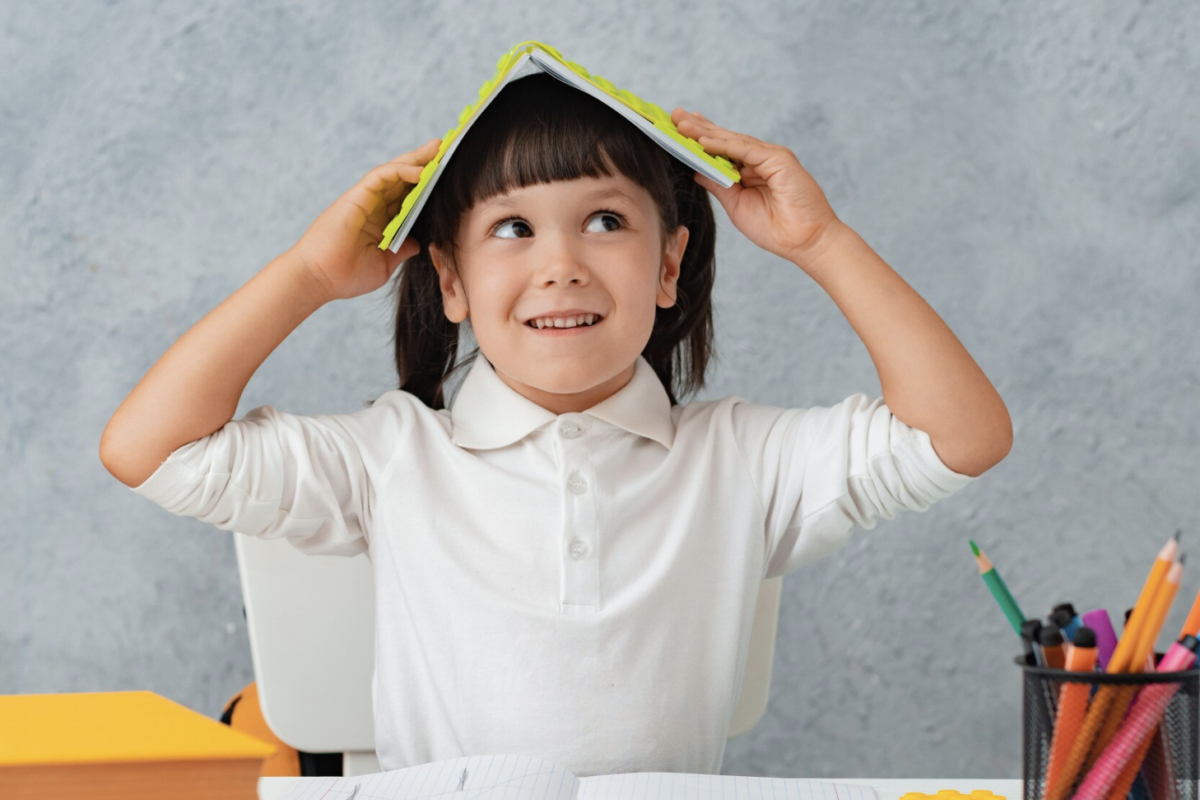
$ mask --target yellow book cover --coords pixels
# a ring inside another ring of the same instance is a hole
[[[571,61],[551,45],[534,40],[525,40],[501,55],[492,76],[478,89],[476,100],[460,111],[457,123],[444,134],[437,154],[424,166],[418,183],[409,190],[398,212],[385,229],[378,248],[397,252],[411,229],[438,179],[457,148],[459,141],[490,103],[510,82],[535,73],[545,72],[602,102],[624,117],[671,154],[722,186],[729,187],[740,180],[740,173],[726,157],[707,153],[700,143],[679,132],[667,111]]]
[[[9,767],[77,764],[200,761],[263,760],[276,752],[274,746],[149,691],[119,691],[88,693],[0,695],[0,772]]]

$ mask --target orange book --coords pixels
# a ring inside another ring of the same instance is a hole
[[[0,695],[0,797],[10,800],[89,797],[105,800],[171,797],[180,800],[215,798],[256,800],[258,780],[264,760],[275,752],[274,746],[149,691],[56,694]]]

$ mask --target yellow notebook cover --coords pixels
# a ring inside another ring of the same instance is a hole
[[[417,184],[410,189],[398,212],[385,229],[378,248],[397,252],[415,221],[445,165],[453,155],[462,136],[507,83],[538,72],[545,72],[604,103],[623,116],[668,152],[710,179],[727,188],[740,180],[740,173],[725,156],[710,154],[695,140],[680,133],[667,111],[600,76],[589,72],[581,65],[567,59],[553,46],[533,40],[528,40],[513,47],[501,56],[492,75],[477,92],[477,99],[460,112],[457,124],[445,133],[436,155],[425,165]]]
[[[264,759],[274,753],[276,747],[147,690],[87,693],[0,695],[0,767],[91,763],[208,760]]]
[[[949,789],[942,789],[933,794],[914,792],[909,792],[901,796],[900,800],[1007,800],[1004,796],[994,794],[990,791],[980,789],[972,790],[969,794]]]

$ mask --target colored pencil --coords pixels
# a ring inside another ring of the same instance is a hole
[[[1130,673],[1140,673],[1147,670],[1154,671],[1153,656],[1153,647],[1181,582],[1183,561],[1176,561],[1170,568],[1154,597],[1144,623],[1136,632],[1137,638],[1136,648],[1131,658]],[[1101,727],[1091,753],[1085,764],[1085,769],[1091,769],[1117,733],[1138,690],[1138,686],[1121,686],[1105,721]]]
[[[1048,792],[1045,800],[1065,800],[1088,756],[1115,699],[1114,687],[1105,685],[1099,688],[1092,698],[1079,732],[1074,741],[1063,769],[1062,776]],[[1161,548],[1146,579],[1126,629],[1120,639],[1108,665],[1107,673],[1125,673],[1137,644],[1137,633],[1153,599],[1155,593],[1175,559],[1178,548],[1179,531]]]
[[[979,571],[980,575],[1016,633],[1019,637],[1025,617],[1001,576],[987,557],[978,547],[973,540],[969,540]]]
[[[1104,800],[1113,792],[1119,799],[1127,793],[1143,757],[1171,698],[1179,690],[1179,684],[1161,683],[1144,686],[1118,733],[1104,750],[1096,765],[1088,774],[1074,797],[1080,800]],[[1161,671],[1166,672],[1188,669],[1195,661],[1196,638],[1191,637],[1184,643],[1176,643],[1168,652],[1170,658],[1164,657]],[[1118,785],[1118,777],[1126,779],[1123,786]]]

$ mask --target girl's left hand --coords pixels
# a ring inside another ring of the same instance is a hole
[[[728,158],[740,172],[741,180],[727,189],[696,172],[695,180],[717,197],[735,226],[753,242],[766,250],[803,266],[811,258],[826,233],[831,231],[839,221],[818,184],[789,149],[722,128],[702,115],[676,107],[671,116],[680,133],[695,139],[710,153]]]

